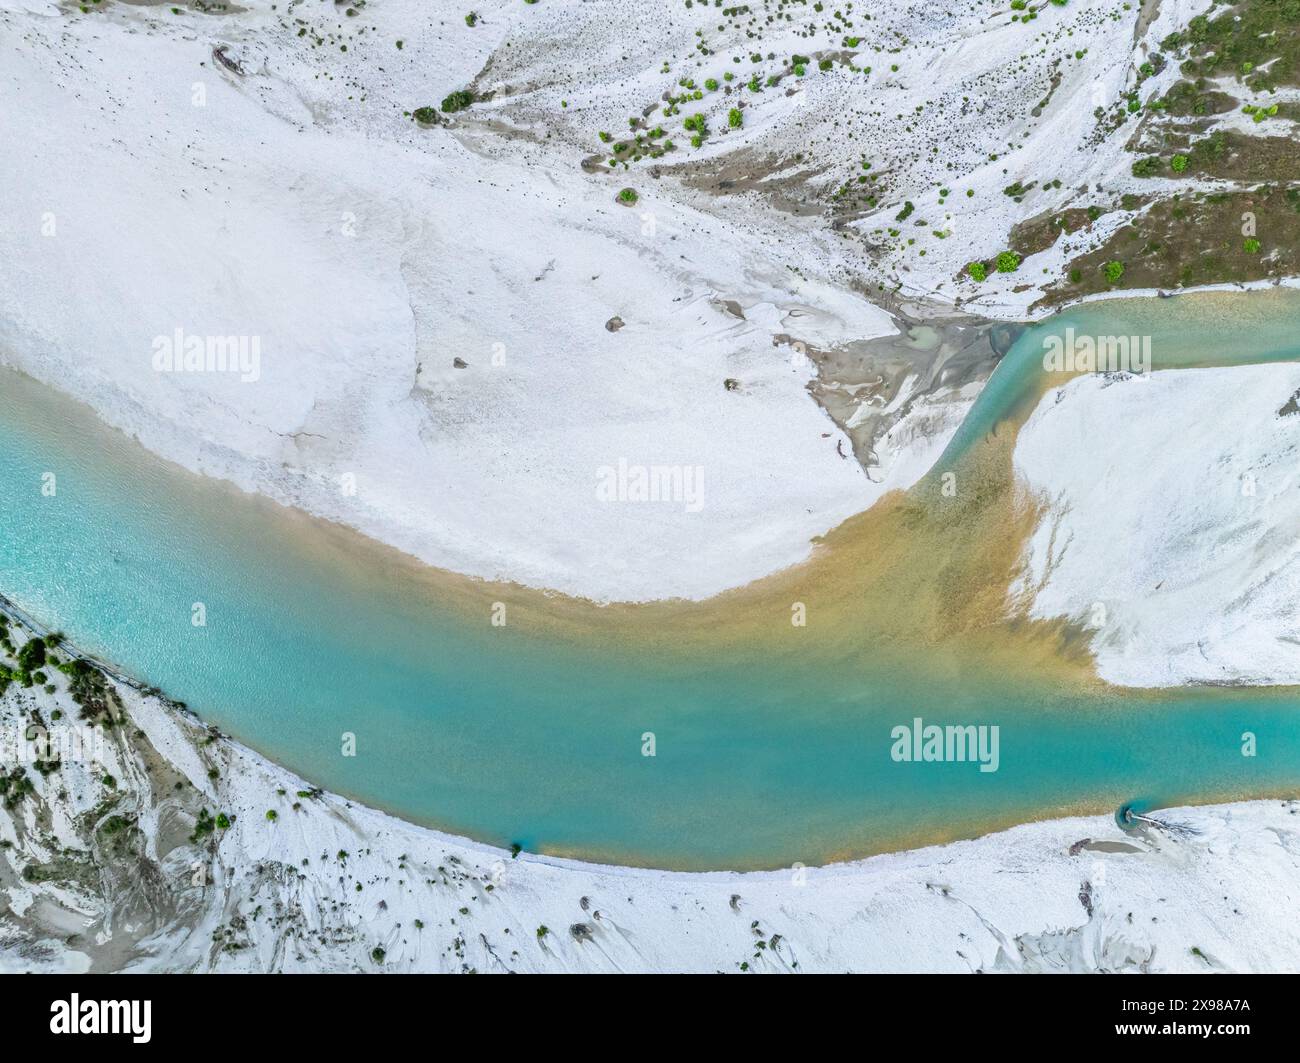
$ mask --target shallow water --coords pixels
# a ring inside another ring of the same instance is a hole
[[[933,476],[902,503],[882,506],[831,534],[813,563],[709,603],[607,608],[441,575],[363,538],[165,464],[52,390],[0,371],[0,591],[86,648],[181,699],[207,719],[316,782],[425,823],[483,840],[624,863],[698,869],[791,866],[960,837],[1031,818],[1110,808],[1140,793],[1171,801],[1292,793],[1300,783],[1300,690],[1204,690],[1160,694],[1114,691],[1095,682],[1068,628],[1002,626],[996,597],[1023,530],[1002,490],[968,503],[978,519],[935,517]],[[1300,295],[1270,294],[1097,304],[1071,311],[1044,327],[1154,335],[1157,367],[1299,357]],[[990,484],[1004,475],[1014,423],[1041,391],[1041,326],[1023,335],[996,373],[939,469],[984,463]],[[890,730],[919,716],[927,722],[1000,726],[1000,770],[982,774],[973,763],[894,763]],[[510,620],[503,629],[488,622],[493,601],[507,601]],[[808,628],[789,625],[793,600],[808,602]],[[1259,756],[1240,756],[1240,735],[1257,734]],[[191,625],[192,603],[205,603],[207,626]],[[355,734],[356,757],[341,756],[344,734]],[[57,494],[42,494],[43,473],[57,475]],[[654,733],[656,756],[641,756],[646,732]]]

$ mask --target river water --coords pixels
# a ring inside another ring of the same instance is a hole
[[[199,714],[310,780],[420,822],[494,843],[621,863],[696,870],[806,865],[980,833],[1027,819],[1111,808],[1134,797],[1163,802],[1293,793],[1300,783],[1300,690],[1204,689],[1155,693],[1111,689],[1089,678],[1085,646],[1070,631],[1001,626],[994,616],[999,567],[1015,551],[1021,527],[982,500],[978,520],[926,525],[935,474],[976,458],[1003,477],[1015,425],[1042,390],[1042,335],[1051,330],[1152,335],[1157,367],[1300,358],[1300,295],[1287,292],[1089,304],[1027,331],[1006,356],[940,466],[904,507],[856,519],[829,537],[814,564],[709,603],[606,608],[441,575],[373,542],[163,462],[50,388],[0,369],[0,591],[81,646],[189,704]],[[982,773],[974,763],[899,763],[890,758],[892,728],[919,717],[927,723],[999,726],[999,770]],[[794,600],[807,600],[808,626],[788,622]],[[511,619],[501,628],[490,623],[494,602],[507,602]],[[1241,756],[1242,732],[1256,734],[1258,756]],[[193,624],[195,603],[203,603],[206,625]]]

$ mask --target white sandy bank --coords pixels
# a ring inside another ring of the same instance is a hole
[[[1107,815],[1046,821],[967,841],[822,868],[758,873],[674,873],[601,866],[505,852],[417,827],[331,794],[311,791],[301,779],[152,698],[121,687],[130,725],[117,729],[94,763],[69,759],[49,777],[29,770],[37,791],[0,819],[0,970],[81,970],[89,967],[151,971],[739,972],[932,971],[1293,971],[1300,962],[1300,930],[1293,917],[1300,899],[1300,805],[1271,801],[1168,810],[1160,815],[1201,831],[1185,840],[1158,833],[1124,834]],[[36,704],[45,717],[67,697],[12,689],[0,701],[0,733],[7,734]],[[81,866],[88,856],[99,869],[89,877],[28,881],[27,866]],[[200,805],[233,821],[197,845],[186,841]],[[110,835],[109,822],[132,824]]]
[[[761,56],[745,20],[675,5],[640,5],[633,20],[619,3],[485,1],[472,28],[461,11],[396,0],[357,9],[253,0],[228,13],[106,3],[88,12],[39,0],[0,0],[0,131],[23,150],[0,152],[0,258],[16,266],[0,272],[0,358],[92,404],[100,415],[166,457],[359,529],[443,568],[605,598],[704,597],[804,559],[811,540],[915,474],[871,482],[850,458],[848,442],[804,392],[812,370],[771,341],[779,333],[825,349],[891,331],[891,320],[857,291],[977,297],[989,315],[1018,317],[1035,297],[1041,262],[981,286],[954,279],[965,262],[997,251],[1014,221],[1071,202],[1076,188],[1127,169],[1120,143],[1092,144],[1093,109],[1119,101],[1133,72],[1136,11],[1098,0],[1045,7],[1031,27],[1000,11],[894,4],[858,21],[852,47],[828,17],[764,25]],[[259,379],[154,371],[153,342],[182,330],[183,337],[240,337],[260,343]],[[840,53],[857,57],[756,92],[725,86],[669,118],[661,108],[682,81],[753,69],[770,76],[795,52]],[[702,475],[703,500],[601,501],[598,472],[620,465]],[[617,172],[584,173],[579,164],[640,116],[665,125],[682,150]],[[880,202],[837,229],[833,192],[870,167],[885,178]],[[408,113],[471,83],[482,98],[445,127],[420,129]],[[1165,0],[1151,34],[1159,38],[1204,1]],[[713,131],[699,149],[688,148],[683,116],[698,109]],[[885,238],[904,201],[916,206],[906,237]],[[1016,177],[1039,182],[1023,204],[1001,192]],[[777,210],[785,181],[806,210]],[[640,193],[634,209],[614,202],[623,185]],[[727,111],[739,103],[744,125],[730,129]]]
[[[703,597],[804,559],[811,539],[868,505],[882,492],[850,458],[848,441],[804,391],[813,369],[771,343],[778,331],[826,344],[892,332],[889,317],[858,296],[792,273],[770,253],[774,242],[667,199],[643,176],[635,210],[614,203],[623,178],[585,176],[571,156],[562,168],[485,155],[449,129],[422,130],[401,113],[431,96],[429,70],[445,85],[466,84],[511,26],[497,18],[476,35],[429,18],[425,5],[399,1],[364,12],[375,32],[350,39],[349,51],[310,49],[268,4],[234,17],[174,17],[167,9],[112,6],[95,16],[20,13],[0,2],[0,106],[7,141],[41,148],[0,154],[0,185],[6,200],[0,257],[21,267],[0,272],[0,358],[77,396],[161,455],[365,531],[440,567],[603,598]],[[234,374],[155,371],[154,341],[182,335],[255,337],[260,346],[260,379],[244,383]],[[604,501],[598,494],[601,468],[701,470],[703,497]],[[211,53],[223,41],[246,75],[225,71]]]
[[[1113,683],[1136,686],[1173,686],[1191,683],[1300,684],[1300,416],[1300,366],[1293,363],[1225,368],[1171,370],[1136,378],[1084,376],[1048,393],[1020,433],[1015,452],[1015,471],[1051,508],[1028,546],[1022,591],[1032,595],[1032,616],[1073,618],[1095,632],[1092,643],[1101,676]]]

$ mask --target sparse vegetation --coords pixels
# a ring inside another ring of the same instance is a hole
[[[474,96],[467,90],[460,90],[451,93],[442,100],[441,107],[442,113],[455,113],[466,109],[474,103]]]

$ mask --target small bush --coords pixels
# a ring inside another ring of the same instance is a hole
[[[468,90],[462,90],[451,93],[441,102],[441,110],[445,113],[454,113],[468,108],[474,101],[473,95]]]

